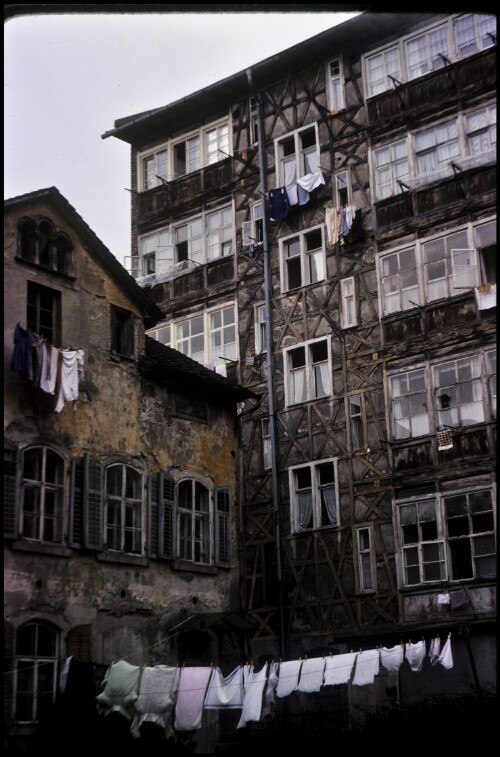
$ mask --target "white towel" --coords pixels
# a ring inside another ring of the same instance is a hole
[[[141,737],[140,726],[145,722],[155,723],[164,729],[167,738],[173,735],[171,716],[174,708],[177,690],[179,684],[180,668],[166,665],[158,665],[153,667],[147,667],[143,669],[141,678],[138,698],[135,704],[136,714],[131,726],[131,732],[135,739]]]
[[[204,709],[215,709],[226,708],[230,709],[241,708],[243,704],[244,687],[243,680],[243,667],[239,666],[224,678],[219,667],[215,668],[208,687],[204,703]]]
[[[269,671],[265,695],[265,700],[261,716],[261,718],[273,712],[275,700],[275,691],[279,681],[278,674],[278,663],[272,662],[269,666]]]
[[[451,647],[451,634],[449,634],[446,642],[439,656],[438,661],[441,664],[447,669],[453,668],[453,659]]]
[[[406,645],[406,652],[405,656],[409,663],[412,671],[417,672],[421,671],[426,652],[426,645],[424,639],[414,644],[410,643]]]
[[[40,388],[45,392],[51,394],[55,393],[59,355],[59,349],[48,344],[44,344],[42,350],[42,366],[40,380]]]
[[[183,667],[180,674],[179,689],[176,703],[175,714],[175,730],[192,730],[199,729],[201,725],[204,700],[208,683],[212,672],[212,667]]]
[[[354,664],[357,656],[357,652],[353,652],[330,656],[326,658],[324,681],[324,685],[335,685],[347,683],[349,682]]]
[[[394,674],[398,672],[404,658],[404,648],[402,643],[391,648],[382,647],[380,650],[380,660],[383,666],[390,674]]]
[[[244,671],[244,698],[241,716],[236,728],[241,728],[245,726],[248,721],[256,721],[260,720],[262,709],[262,697],[267,675],[267,662],[260,671],[255,673],[253,667],[245,666]]]
[[[281,662],[279,669],[279,679],[276,691],[276,695],[281,698],[289,695],[297,688],[300,668],[302,664],[302,660],[292,660],[294,661]]]
[[[319,169],[315,172],[309,173],[304,176],[297,179],[297,184],[308,192],[310,192],[314,189],[323,184],[325,184],[325,180],[321,169]]]
[[[299,683],[297,689],[299,691],[307,693],[318,692],[323,684],[325,665],[325,659],[321,657],[319,658],[313,658],[304,660],[301,670]]]
[[[356,661],[356,666],[352,685],[363,685],[372,684],[376,675],[379,673],[379,649],[371,649],[373,650],[360,651],[357,656]]]
[[[65,401],[77,401],[79,394],[79,383],[83,378],[84,350],[61,350],[60,353],[62,362],[61,369],[61,384],[55,411],[60,412],[64,405]]]

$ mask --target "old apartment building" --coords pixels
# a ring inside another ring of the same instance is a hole
[[[54,703],[65,658],[94,664],[96,676],[121,657],[133,665],[215,659],[239,660],[245,653],[245,630],[240,615],[237,531],[236,439],[236,407],[253,394],[145,334],[164,316],[54,186],[5,201],[4,250],[4,467],[5,685],[6,745],[10,754],[23,749]],[[94,739],[90,722],[83,730],[67,732],[81,742],[87,730]],[[52,736],[63,733],[65,722],[55,721]],[[95,711],[95,694],[89,705]]]
[[[418,676],[405,661],[397,675],[378,675],[371,687],[340,686],[308,696],[295,694],[280,703],[283,718],[329,708],[362,720],[371,706],[390,706],[473,692],[479,696],[495,689],[495,670],[496,230],[496,18],[470,13],[366,13],[178,101],[119,120],[103,137],[115,137],[131,145],[132,251],[128,269],[164,316],[147,332],[159,342],[233,377],[258,395],[240,415],[239,494],[242,509],[241,566],[243,608],[258,626],[251,641],[254,660],[301,658],[450,638],[455,659],[452,671],[426,664]]]

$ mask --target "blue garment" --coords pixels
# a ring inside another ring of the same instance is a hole
[[[14,332],[14,349],[11,362],[10,370],[18,374],[24,379],[29,380],[33,380],[33,372],[32,353],[33,341],[31,332],[25,329],[17,322]]]
[[[285,187],[270,190],[268,198],[269,200],[269,212],[270,220],[274,221],[277,220],[285,220],[288,216],[291,207],[289,201],[288,194]]]

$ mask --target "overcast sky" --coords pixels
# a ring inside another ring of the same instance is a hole
[[[4,197],[9,198],[55,185],[102,241],[122,263],[130,253],[130,159],[130,145],[114,138],[102,139],[100,135],[113,128],[116,119],[168,104],[353,17],[357,13],[311,11],[306,12],[194,13],[150,13],[31,15],[10,19],[4,24],[5,120],[5,160]]]

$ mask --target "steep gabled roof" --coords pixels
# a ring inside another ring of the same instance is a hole
[[[157,341],[146,335],[145,344],[145,355],[139,358],[138,366],[141,374],[159,384],[190,391],[194,391],[216,400],[224,402],[238,402],[257,397],[254,393],[232,382],[212,370],[208,369],[184,354]]]
[[[82,239],[90,256],[103,267],[129,297],[139,306],[145,317],[147,327],[151,327],[164,318],[163,313],[149,298],[111,252],[96,235],[75,209],[59,191],[56,187],[50,187],[5,200],[4,205],[5,210],[29,205],[39,201],[49,202]]]

